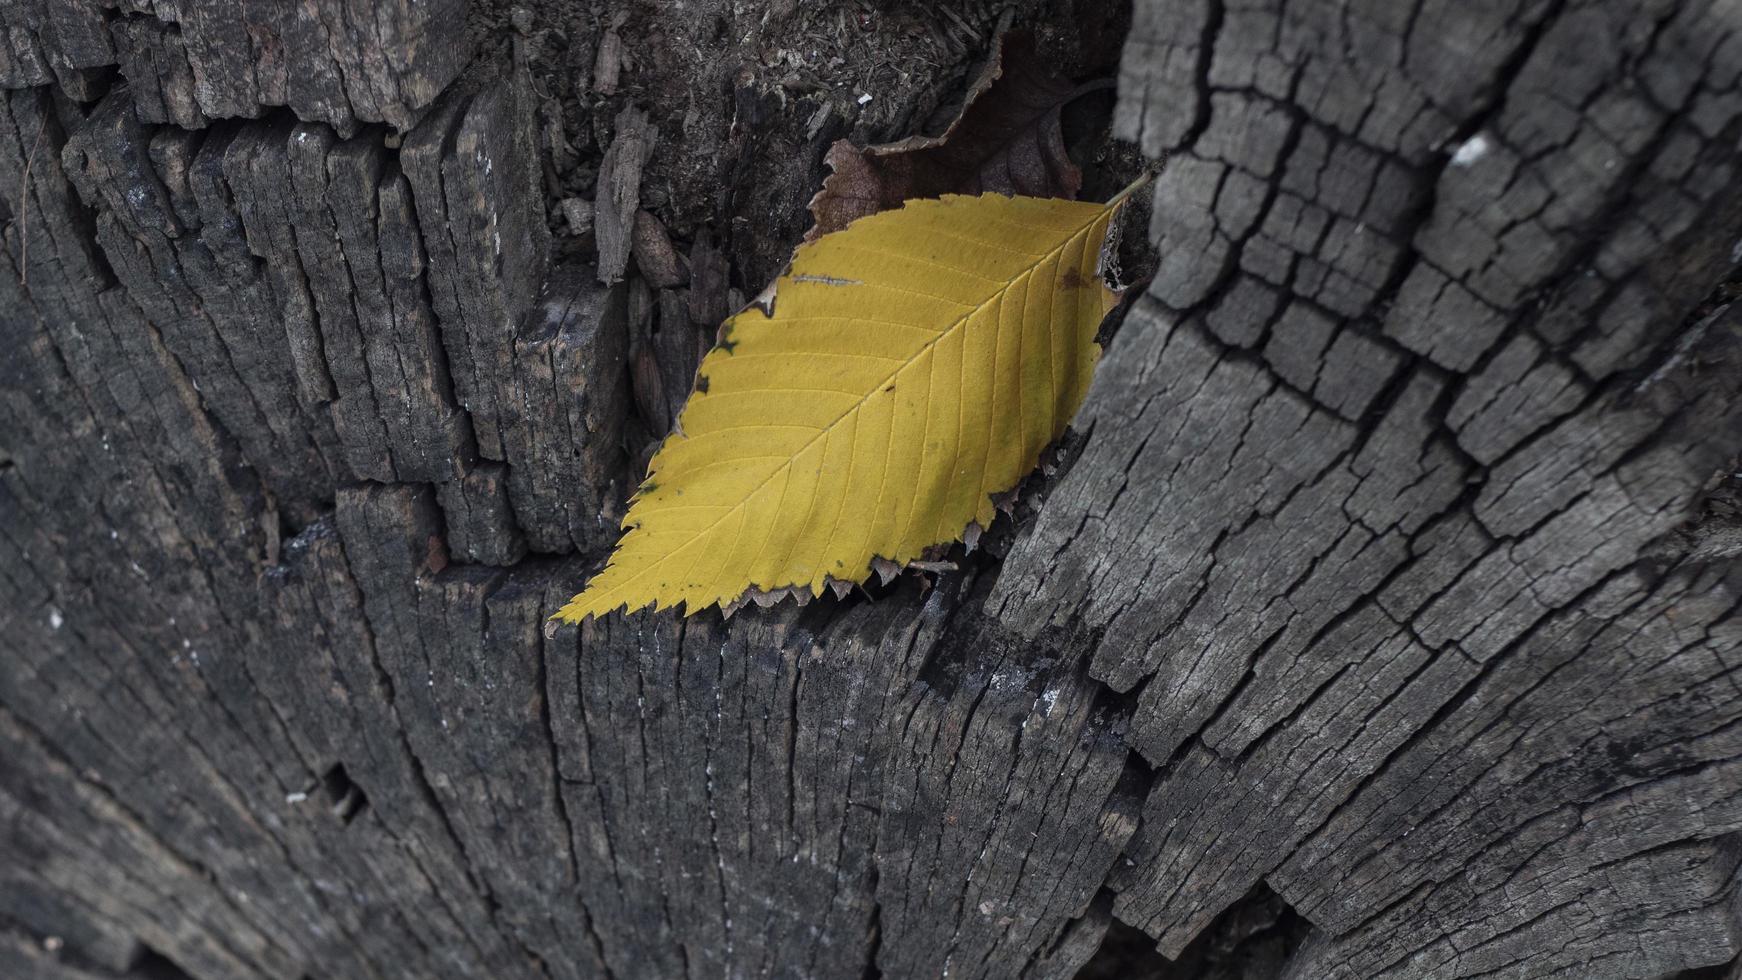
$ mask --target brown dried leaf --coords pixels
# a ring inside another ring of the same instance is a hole
[[[986,69],[972,86],[960,115],[940,137],[914,137],[861,150],[846,140],[836,141],[824,159],[834,171],[808,205],[815,223],[806,236],[807,242],[843,228],[858,218],[899,206],[905,199],[991,192],[1074,199],[1081,184],[1081,172],[1069,159],[1064,147],[1059,110],[1084,90],[1051,72],[1038,55],[1031,35],[1020,31],[1001,36]]]
[[[677,253],[664,226],[657,218],[645,211],[636,211],[631,234],[631,252],[641,274],[654,289],[668,289],[685,284],[689,279],[688,267],[683,258]]]

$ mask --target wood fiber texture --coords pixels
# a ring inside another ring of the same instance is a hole
[[[1115,131],[1166,162],[1152,200],[1161,267],[1107,348],[1062,468],[1034,493],[1013,536],[925,588],[910,575],[881,594],[717,615],[617,614],[546,637],[544,626],[614,541],[642,441],[665,433],[678,389],[700,354],[670,323],[712,329],[746,255],[700,239],[659,281],[553,256],[537,140],[538,80],[489,44],[465,70],[485,5],[29,0],[0,10],[0,976],[91,978],[1071,977],[1134,928],[1183,964],[1248,934],[1296,936],[1244,976],[1269,980],[1656,977],[1735,961],[1742,822],[1742,550],[1735,546],[1742,416],[1742,306],[1724,305],[1742,226],[1742,10],[1735,3],[1136,0],[1119,76]],[[652,266],[664,230],[624,208],[608,237]],[[631,127],[655,155],[685,146],[662,105]],[[643,51],[632,20],[615,43]]]
[[[301,120],[326,122],[348,135],[362,123],[385,122],[404,129],[454,80],[471,56],[466,0],[308,0],[304,2],[183,2],[179,0],[17,0],[0,8],[0,87],[54,86],[72,98],[86,102],[105,91],[116,73],[133,88],[133,107],[142,121],[198,129],[225,118],[257,118],[273,107],[289,107]]]

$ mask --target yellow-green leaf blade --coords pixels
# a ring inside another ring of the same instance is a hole
[[[570,623],[620,608],[685,606],[688,613],[739,598],[748,589],[804,588],[819,594],[828,579],[863,582],[875,557],[904,564],[931,546],[957,540],[970,522],[991,523],[993,496],[1015,486],[1062,431],[1086,394],[1098,349],[1092,340],[1107,306],[1096,264],[1115,205],[986,195],[911,202],[801,247],[779,284],[771,316],[753,307],[728,321],[674,432],[655,456],[609,565],[557,614]]]

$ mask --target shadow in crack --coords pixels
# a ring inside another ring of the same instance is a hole
[[[1226,910],[1174,961],[1157,952],[1154,941],[1141,930],[1114,919],[1096,953],[1076,975],[1076,980],[1274,980],[1282,975],[1290,957],[1311,931],[1311,926],[1267,886],[1261,884]]]

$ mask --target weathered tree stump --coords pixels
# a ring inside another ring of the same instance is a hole
[[[1742,787],[1742,305],[1730,305],[1742,234],[1742,6],[1657,0],[1224,4],[1218,0],[1016,3],[1011,14],[1079,76],[1118,65],[1114,132],[1162,160],[1150,228],[1160,267],[1114,337],[1062,464],[959,571],[840,600],[693,616],[621,614],[545,637],[544,621],[604,558],[630,487],[720,315],[760,287],[800,235],[828,142],[924,129],[1000,26],[1000,9],[904,10],[857,4],[565,4],[7,0],[0,21],[0,976],[57,978],[1130,976],[1283,978],[1655,977],[1736,960]]]

